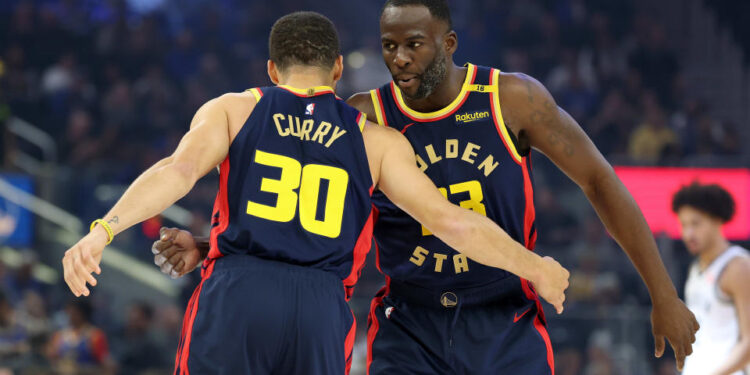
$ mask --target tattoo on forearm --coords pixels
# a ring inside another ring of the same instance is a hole
[[[115,224],[119,223],[119,217],[117,216],[115,216],[109,220],[108,221],[109,224]]]

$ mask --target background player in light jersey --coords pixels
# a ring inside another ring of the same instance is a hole
[[[687,305],[695,315],[701,326],[693,346],[695,352],[686,360],[683,375],[735,375],[748,374],[750,359],[750,253],[742,247],[729,243],[722,233],[722,226],[733,218],[735,206],[732,196],[719,185],[705,185],[694,183],[681,188],[673,197],[672,209],[678,216],[682,229],[682,238],[688,251],[697,257],[690,268],[685,290],[685,297]]]
[[[355,95],[347,102],[383,125],[402,131],[417,153],[419,166],[452,202],[485,214],[507,231],[516,241],[533,250],[536,237],[530,155],[532,147],[543,153],[580,186],[609,231],[632,260],[648,288],[653,306],[651,317],[656,357],[663,355],[666,337],[674,349],[678,368],[682,368],[685,356],[691,354],[698,323],[679,297],[663,265],[651,233],[638,207],[611,167],[577,123],[558,106],[543,85],[529,76],[469,64],[465,67],[455,66],[452,56],[458,47],[458,38],[451,28],[450,10],[444,0],[386,0],[380,21],[383,57],[394,81],[376,90]],[[465,374],[515,373],[548,375],[554,372],[553,355],[540,305],[533,288],[523,279],[470,262],[396,207],[380,199],[375,231],[378,248],[378,267],[386,276],[387,285],[374,300],[370,316],[368,364],[369,375],[412,373]],[[199,256],[191,235],[183,231],[178,238],[170,231],[165,240],[155,245],[155,262],[176,276],[193,269]]]
[[[116,234],[159,213],[187,194],[198,179],[220,164],[220,185],[216,200],[210,250],[204,265],[201,284],[196,289],[187,311],[174,372],[181,374],[344,374],[354,341],[354,320],[345,300],[359,273],[371,241],[372,219],[370,196],[375,186],[445,241],[480,263],[506,269],[536,281],[547,299],[561,312],[568,274],[556,261],[529,253],[488,218],[448,203],[427,177],[416,168],[414,154],[406,139],[399,133],[367,122],[365,116],[336,97],[333,90],[343,70],[336,30],[329,20],[314,12],[299,12],[281,18],[274,24],[269,41],[268,74],[277,87],[255,88],[244,93],[224,95],[201,106],[175,152],[139,176],[104,218],[93,223],[91,232],[65,253],[63,260],[65,281],[76,296],[89,296],[88,284],[95,286],[104,247]],[[327,181],[323,201],[319,203],[323,181]]]

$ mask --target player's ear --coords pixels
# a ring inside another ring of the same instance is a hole
[[[333,71],[332,69],[333,76],[333,80],[336,84],[341,78],[343,73],[343,56],[339,55],[334,64]]]
[[[268,75],[271,80],[273,84],[278,85],[279,81],[280,81],[279,76],[280,75],[278,69],[276,65],[273,61],[269,59],[267,63],[267,69]]]
[[[458,44],[457,35],[455,31],[451,30],[444,36],[444,41],[443,43],[446,53],[451,54],[452,54],[457,50]]]

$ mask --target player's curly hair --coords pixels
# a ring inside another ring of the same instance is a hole
[[[340,53],[339,38],[335,27],[329,19],[319,13],[306,11],[301,11],[288,14],[282,17],[275,22],[271,30],[269,40],[269,57],[278,67],[282,71],[293,65],[313,66],[328,69],[332,68]]]
[[[719,185],[715,184],[701,184],[697,181],[681,187],[673,197],[672,206],[672,210],[676,213],[684,206],[689,206],[716,218],[725,223],[730,221],[734,215],[735,211],[735,201],[729,192]]]
[[[381,10],[380,15],[382,16],[384,10],[389,7],[419,6],[424,6],[429,10],[432,17],[444,21],[448,24],[449,28],[453,28],[450,10],[446,1],[444,0],[387,0]]]

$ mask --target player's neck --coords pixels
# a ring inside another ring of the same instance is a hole
[[[281,85],[289,86],[300,89],[304,89],[321,86],[333,87],[333,81],[329,78],[317,72],[297,70],[289,73],[280,78],[278,84]]]
[[[711,246],[700,254],[698,260],[700,269],[704,270],[711,265],[712,262],[729,248],[730,246],[729,242],[722,236]]]
[[[446,73],[446,77],[433,91],[430,95],[425,98],[415,100],[404,98],[406,104],[412,109],[421,112],[432,112],[447,107],[460,93],[468,72],[468,68],[458,66],[454,65],[452,59],[447,62],[449,68]]]

